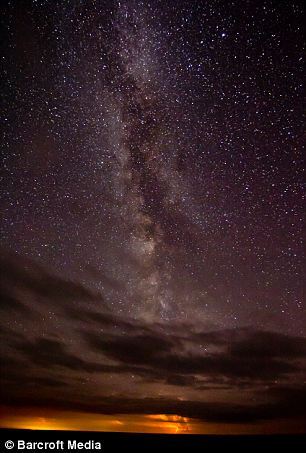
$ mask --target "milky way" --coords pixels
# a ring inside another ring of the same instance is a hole
[[[306,315],[303,294],[303,233],[302,108],[303,50],[301,2],[153,1],[47,1],[5,2],[2,24],[2,52],[4,64],[2,98],[3,161],[1,182],[2,312],[6,395],[5,406],[41,406],[104,414],[170,414],[213,423],[251,423],[277,419],[282,409],[292,419],[301,417],[302,409],[294,410],[290,400],[304,392]],[[50,387],[56,390],[52,404],[49,398]],[[17,374],[22,364],[24,375]]]

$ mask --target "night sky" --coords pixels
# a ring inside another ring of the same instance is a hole
[[[302,1],[143,0],[4,1],[1,8],[2,101],[1,230],[1,278],[2,426],[89,429],[116,431],[137,431],[221,433],[303,431],[306,415],[306,317],[303,281],[305,274],[303,251],[304,210],[303,163],[303,20]]]

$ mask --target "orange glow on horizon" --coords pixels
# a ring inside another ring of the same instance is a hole
[[[158,414],[146,415],[123,415],[111,416],[91,414],[66,413],[62,413],[52,416],[51,414],[46,416],[17,415],[13,414],[0,418],[0,427],[5,428],[11,428],[37,430],[78,430],[87,431],[130,432],[157,433],[163,433],[172,434],[189,432],[188,418],[175,415]]]
[[[171,430],[176,433],[186,433],[191,430],[190,429],[188,423],[191,420],[186,417],[183,417],[178,415],[156,414],[152,414],[154,415],[149,415],[145,416],[150,420],[154,420],[164,424],[160,426],[163,426],[170,431]]]
[[[12,408],[6,407],[1,411],[0,424],[0,428],[8,428],[38,430],[94,431],[105,432],[145,433],[168,434],[251,434],[278,433],[291,432],[300,433],[304,432],[304,428],[299,422],[292,420],[286,420],[254,424],[234,424],[212,423],[207,422],[172,414],[119,414],[109,415],[86,413],[54,411],[46,409],[20,408]]]

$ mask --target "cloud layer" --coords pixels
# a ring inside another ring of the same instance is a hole
[[[121,317],[108,310],[101,295],[94,294],[81,285],[50,274],[30,261],[2,254],[1,305],[4,320],[9,312],[10,322],[2,327],[2,361],[5,365],[1,376],[2,386],[5,390],[2,400],[5,405],[44,407],[106,414],[115,413],[137,413],[142,414],[165,413],[220,423],[253,423],[261,420],[285,417],[305,417],[305,388],[302,383],[305,371],[306,339],[247,327],[236,329],[205,329],[194,324],[153,323]],[[62,328],[55,332],[46,318],[47,312],[56,313]],[[98,383],[110,378],[113,382],[112,391],[89,383],[93,375]],[[152,385],[163,390],[159,397],[148,397]],[[121,389],[128,382],[130,391],[123,395]],[[246,395],[245,402],[241,403],[237,396]],[[70,333],[63,336],[62,332],[68,325]],[[23,320],[21,329],[17,327],[21,316]],[[45,323],[42,335],[39,327],[41,323]],[[101,308],[97,312],[97,302]],[[88,393],[84,392],[84,382]]]

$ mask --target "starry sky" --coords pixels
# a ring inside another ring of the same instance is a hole
[[[306,317],[303,281],[305,274],[303,246],[305,187],[303,183],[303,2],[263,0],[230,1],[92,0],[3,1],[1,25],[2,84],[2,158],[0,188],[1,202],[1,330],[3,426],[91,429],[116,431],[228,433],[301,431],[305,421]]]

